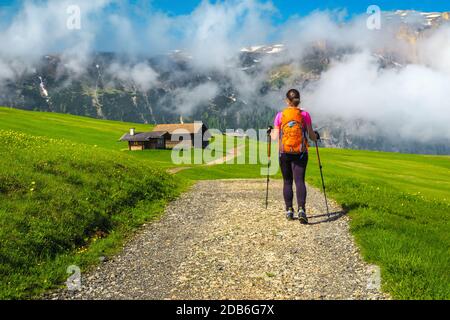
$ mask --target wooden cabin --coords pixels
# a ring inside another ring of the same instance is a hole
[[[202,140],[207,135],[206,131],[209,129],[201,122],[194,122],[196,123],[180,124],[162,124],[158,125],[150,132],[144,132],[140,133],[136,132],[134,128],[131,128],[129,133],[124,134],[118,141],[128,141],[129,150],[132,151],[150,149],[170,149],[179,144],[184,143],[192,147],[194,146],[194,138],[197,133]],[[210,135],[207,136],[208,141],[203,141],[202,141],[202,149],[207,147],[209,143]]]
[[[130,129],[129,133],[123,135],[120,139],[120,141],[128,141],[129,150],[132,151],[150,149],[165,149],[167,141],[170,140],[170,134],[166,131],[154,131],[150,132],[136,133],[134,129]]]
[[[197,133],[203,139],[206,135],[207,141],[202,141],[202,147],[202,148],[206,148],[209,143],[210,135],[205,132],[209,129],[201,122],[194,122],[196,123],[170,124],[160,124],[156,126],[153,130],[155,132],[166,132],[169,134],[170,138],[166,140],[166,148],[172,148],[177,145],[182,141],[183,141],[193,147],[194,145],[194,137]]]

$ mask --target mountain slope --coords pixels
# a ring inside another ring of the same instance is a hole
[[[323,73],[329,69],[333,61],[338,61],[359,50],[349,44],[338,45],[318,39],[301,47],[302,54],[294,54],[298,49],[281,44],[252,46],[230,54],[228,61],[222,66],[209,69],[202,68],[192,63],[192,57],[187,53],[179,50],[163,55],[148,57],[125,57],[121,54],[104,52],[94,52],[84,64],[82,73],[74,73],[61,54],[46,55],[26,71],[15,70],[16,76],[3,80],[0,89],[0,104],[28,110],[50,111],[105,119],[152,124],[178,122],[181,115],[186,121],[201,120],[211,128],[223,129],[232,128],[262,128],[272,123],[276,109],[282,108],[284,93],[289,87],[296,87],[306,91],[313,90]],[[382,128],[376,128],[371,121],[362,119],[345,120],[325,115],[314,121],[319,128],[327,125],[328,145],[347,148],[405,152],[412,153],[450,154],[448,138],[423,142],[418,139],[389,139]],[[440,27],[449,23],[449,12],[429,13],[410,11],[385,12],[383,17],[395,27],[394,35],[399,48],[378,48],[371,53],[380,69],[401,70],[409,65],[418,63],[417,43],[426,38]],[[367,128],[371,135],[359,135],[354,132],[361,127]]]

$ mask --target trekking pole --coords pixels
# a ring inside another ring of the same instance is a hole
[[[320,172],[322,183],[323,190],[325,199],[325,203],[327,212],[328,219],[330,219],[330,215],[329,210],[326,193],[326,191],[323,174],[322,170],[322,166],[320,157],[318,145],[317,141],[320,140],[320,136],[316,130],[316,132],[317,138],[315,142],[315,144],[318,160]]]
[[[266,203],[266,210],[268,207],[268,201],[269,183],[270,178],[269,176],[271,161],[271,132],[273,128],[272,126],[269,126],[267,130],[268,149],[268,167],[267,176],[266,195],[266,200],[265,205]]]

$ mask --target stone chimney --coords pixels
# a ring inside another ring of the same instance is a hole
[[[130,135],[133,136],[135,135],[135,128],[130,128]]]

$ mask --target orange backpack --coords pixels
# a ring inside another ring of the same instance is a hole
[[[280,152],[283,153],[296,154],[300,154],[307,151],[308,145],[305,129],[303,116],[302,116],[300,108],[293,107],[289,107],[283,110],[281,118],[280,139]]]

